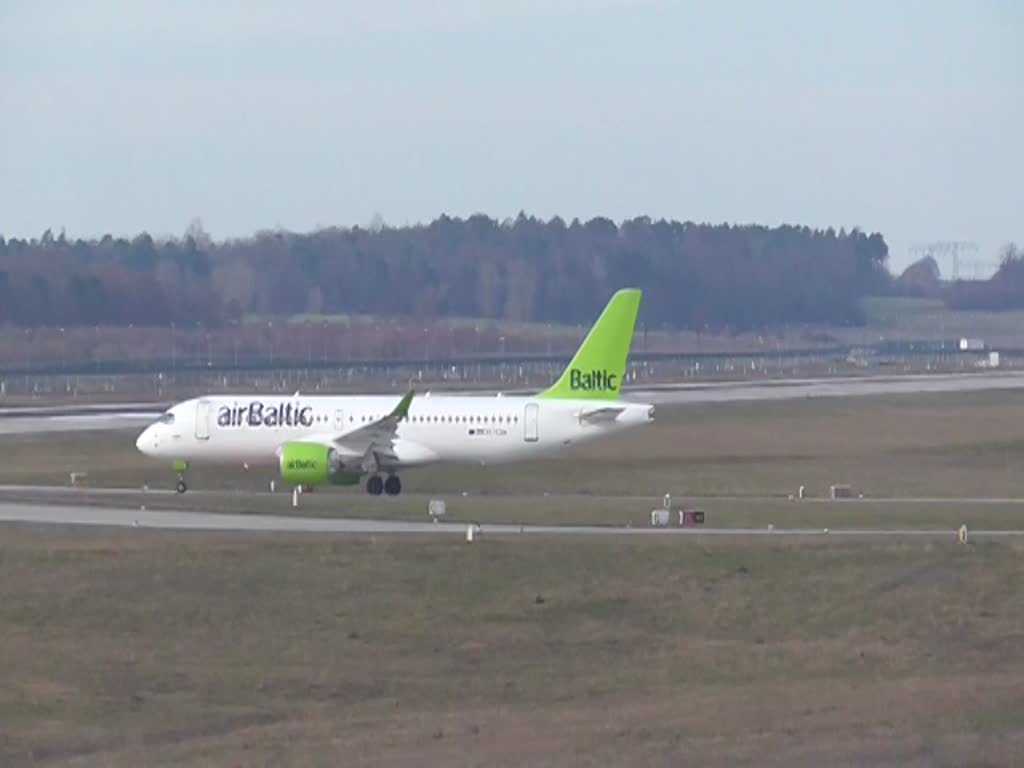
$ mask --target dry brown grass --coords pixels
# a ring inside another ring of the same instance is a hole
[[[950,765],[1010,763],[1024,745],[1024,678],[1021,546],[1009,544],[712,542],[647,540],[484,541],[472,546],[450,540],[370,538],[332,539],[78,533],[4,528],[0,554],[4,577],[0,584],[0,765],[204,766],[741,764],[776,765]]]

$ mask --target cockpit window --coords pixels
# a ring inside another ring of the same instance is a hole
[[[158,423],[170,425],[174,423],[175,417],[173,413],[169,412],[164,414],[158,419]]]

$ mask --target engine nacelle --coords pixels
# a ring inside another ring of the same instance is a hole
[[[343,463],[335,450],[328,446],[315,443],[304,443],[299,442],[286,444],[279,451],[281,477],[292,486],[311,486],[328,484],[339,485],[354,485],[359,483],[360,477],[358,473],[345,471]]]

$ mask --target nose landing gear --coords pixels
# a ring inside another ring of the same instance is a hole
[[[176,492],[179,494],[183,494],[187,492],[188,488],[185,477],[189,466],[187,461],[176,461],[174,464],[174,469],[177,474]]]

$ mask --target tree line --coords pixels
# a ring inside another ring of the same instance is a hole
[[[797,226],[717,225],[635,218],[618,223],[599,217],[584,221],[544,220],[523,214],[503,222],[480,214],[463,219],[444,215],[426,225],[329,228],[305,234],[266,230],[248,238],[212,241],[197,222],[181,237],[158,240],[144,233],[132,238],[71,239],[48,231],[37,239],[0,238],[0,324],[26,326],[203,324],[213,328],[251,315],[274,316],[353,314],[431,319],[446,316],[564,324],[590,324],[615,288],[632,285],[645,289],[644,322],[651,327],[742,331],[791,324],[858,325],[864,321],[859,299],[891,291],[894,281],[887,268],[888,248],[881,234]]]
[[[940,270],[934,258],[927,256],[909,266],[894,282],[892,292],[900,296],[940,299],[951,309],[962,310],[1004,311],[1024,308],[1024,250],[1012,242],[1002,249],[1000,264],[995,273],[987,280],[958,280],[947,282],[942,280]]]
[[[946,301],[952,308],[998,311],[1024,308],[1024,250],[1011,243],[1004,248],[999,267],[989,280],[981,281],[954,281],[946,290]]]

